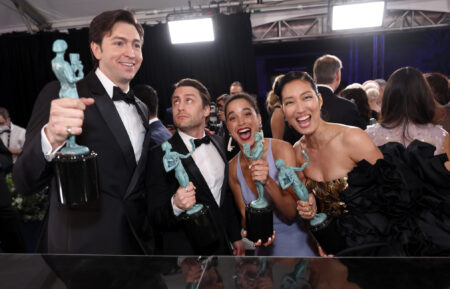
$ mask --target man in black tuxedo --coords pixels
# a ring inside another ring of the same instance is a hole
[[[158,145],[172,137],[172,135],[168,129],[162,123],[157,116],[158,110],[158,97],[157,93],[155,89],[148,85],[138,85],[132,88],[136,96],[146,105],[148,109],[149,119],[149,127],[151,134],[150,148],[156,145]]]
[[[142,60],[143,29],[131,12],[123,10],[102,12],[92,20],[89,32],[89,40],[95,68],[82,80],[77,83],[77,88],[80,99],[58,98],[60,83],[55,81],[45,86],[38,97],[27,129],[26,140],[23,151],[14,168],[14,181],[18,190],[26,194],[40,191],[44,186],[49,186],[50,205],[38,246],[39,251],[51,253],[116,254],[138,254],[151,253],[145,235],[146,208],[144,200],[143,177],[147,156],[146,149],[150,140],[145,106],[130,93],[129,84],[140,67]],[[66,139],[70,133],[76,136],[77,143],[88,147],[98,154],[97,164],[100,194],[100,203],[98,210],[78,210],[62,207],[59,203],[52,161],[56,153],[65,143]]]
[[[228,168],[224,143],[222,138],[218,136],[205,134],[205,124],[210,112],[210,95],[205,86],[195,79],[182,79],[175,86],[175,90],[172,96],[172,107],[174,123],[178,130],[169,141],[173,150],[186,156],[192,149],[189,139],[204,140],[196,148],[192,156],[181,160],[191,183],[185,188],[181,187],[177,181],[174,172],[165,172],[162,161],[164,153],[161,146],[155,147],[149,155],[149,168],[147,174],[147,187],[152,188],[148,193],[149,212],[156,231],[160,232],[162,240],[159,253],[173,255],[190,255],[194,254],[225,255],[231,254],[240,255],[244,254],[244,248],[240,232],[241,228],[232,197],[231,192],[228,187]],[[221,236],[219,242],[212,247],[198,249],[195,244],[191,244],[184,233],[182,225],[178,218],[181,213],[191,208],[196,202],[208,206],[219,228]]]
[[[323,103],[321,110],[322,117],[325,121],[359,127],[362,129],[366,129],[366,121],[358,114],[357,107],[353,103],[348,100],[338,96],[334,93],[340,84],[342,63],[340,59],[333,55],[327,55],[322,56],[315,61],[313,69],[314,79],[317,84],[319,93],[322,95]]]
[[[25,241],[22,234],[20,223],[20,218],[18,212],[11,206],[11,196],[6,180],[6,174],[10,172],[13,164],[12,159],[12,155],[8,148],[0,140],[0,247],[4,252],[13,253],[25,253],[27,250]]]

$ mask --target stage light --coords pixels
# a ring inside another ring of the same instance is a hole
[[[340,30],[362,28],[377,27],[382,25],[385,2],[383,1],[378,1],[374,2],[370,2],[354,4],[336,5],[332,7],[332,30]]]
[[[199,42],[209,42],[214,41],[214,35],[212,19],[210,18],[202,18],[198,19],[178,20],[168,22],[169,30],[172,44],[192,43]]]

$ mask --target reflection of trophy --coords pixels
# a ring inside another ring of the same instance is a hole
[[[258,194],[258,198],[247,205],[245,210],[246,222],[247,238],[256,243],[260,238],[263,243],[267,242],[268,238],[272,236],[273,232],[273,209],[271,205],[270,207],[264,197],[264,189],[263,184],[259,181],[255,181]],[[260,133],[256,132],[254,133],[255,147],[250,151],[250,144],[243,144],[243,153],[249,158],[253,160],[261,159],[264,151],[264,147],[262,141],[262,137]]]
[[[344,248],[344,244],[341,243],[338,232],[334,230],[330,230],[330,224],[336,224],[332,222],[333,218],[327,218],[327,215],[323,213],[316,213],[310,222],[311,227],[310,228],[311,232],[316,240],[323,248],[328,253],[335,253]],[[275,164],[279,171],[278,177],[280,186],[283,190],[287,189],[291,184],[294,191],[300,200],[308,202],[308,191],[304,184],[298,179],[296,172],[303,171],[309,162],[309,158],[305,151],[301,151],[307,161],[299,168],[291,166],[285,166],[284,160],[280,159],[276,160]],[[328,230],[321,230],[327,226]]]
[[[64,206],[72,208],[96,208],[99,200],[99,194],[97,174],[97,154],[84,146],[77,145],[75,142],[75,136],[69,134],[65,147],[58,152],[54,160],[57,179],[58,183],[60,203]],[[55,58],[51,62],[53,70],[61,86],[59,93],[59,98],[78,98],[76,83],[84,77],[83,71],[83,67],[79,58],[79,54],[70,54],[71,64],[64,60],[64,54],[67,48],[67,43],[63,40],[56,40],[53,44],[53,50],[56,54]],[[67,131],[70,132],[70,126]]]
[[[290,273],[285,275],[282,279],[282,283],[280,289],[290,289],[303,288],[308,289],[312,288],[308,281],[305,280],[304,276],[307,268],[309,264],[309,261],[300,259],[296,264],[294,268],[293,272]]]
[[[207,206],[203,206],[202,204],[196,204],[191,208],[179,216],[184,225],[184,229],[186,234],[196,251],[201,254],[209,254],[209,251],[212,245],[218,241],[219,237],[219,229]],[[195,150],[195,144],[191,138],[192,151],[186,155],[179,154],[179,152],[171,151],[172,147],[170,143],[166,141],[160,146],[165,153],[163,159],[163,164],[166,172],[173,170],[175,171],[175,176],[181,187],[186,188],[189,183],[189,178],[180,159],[185,159],[191,156]]]

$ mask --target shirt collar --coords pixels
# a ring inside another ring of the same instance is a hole
[[[192,146],[190,142],[190,139],[197,139],[195,138],[190,136],[184,133],[180,130],[178,128],[178,132],[189,152],[192,150]],[[203,137],[205,136],[205,132],[203,132]]]
[[[101,83],[105,89],[110,98],[114,97],[113,96],[113,90],[116,85],[99,69],[101,68],[97,68],[95,72]],[[128,89],[125,91],[123,92],[127,93],[129,90],[130,89],[128,85]]]
[[[153,118],[149,120],[149,124],[150,124],[159,120],[156,116],[155,118]]]
[[[323,87],[327,88],[333,92],[334,94],[334,90],[329,86],[324,84],[317,84],[317,87]]]

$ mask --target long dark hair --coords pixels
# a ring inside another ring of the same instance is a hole
[[[281,104],[282,102],[282,98],[281,93],[283,89],[284,86],[288,83],[295,80],[304,80],[310,83],[310,84],[317,96],[318,92],[317,86],[313,79],[307,72],[301,71],[291,71],[287,73],[282,78],[277,80],[273,90],[278,97],[280,101]]]
[[[420,124],[426,124],[432,122],[435,112],[435,105],[432,92],[422,73],[418,69],[411,67],[404,67],[395,71],[390,77],[388,81],[384,92],[381,110],[381,119],[380,123],[383,127],[391,129],[399,126],[403,126],[403,137],[408,138],[406,128],[409,123]]]
[[[371,116],[371,112],[370,107],[368,101],[368,97],[364,89],[360,88],[347,88],[342,91],[341,96],[349,100],[353,99],[358,109],[358,114],[366,120],[368,121],[369,120]]]

